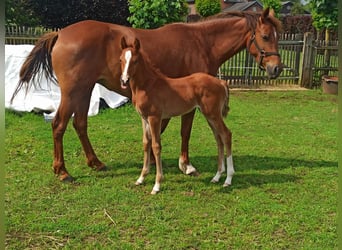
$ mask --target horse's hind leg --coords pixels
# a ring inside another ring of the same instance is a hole
[[[194,175],[194,176],[198,175],[197,169],[191,165],[189,158],[189,141],[193,122],[195,111],[195,109],[190,112],[184,115],[182,115],[181,120],[181,135],[182,139],[181,154],[179,158],[179,169],[185,174],[190,175]]]
[[[212,183],[216,183],[220,181],[219,180],[222,174],[223,173],[225,172],[224,153],[224,145],[222,140],[216,129],[216,126],[212,125],[210,121],[208,119],[208,123],[213,133],[217,144],[218,152],[218,167],[216,175],[215,175],[211,181]]]
[[[73,101],[76,106],[75,107],[73,125],[77,133],[80,140],[87,159],[87,165],[97,170],[102,170],[106,168],[105,166],[97,157],[90,142],[87,131],[88,112],[90,101],[92,90],[92,88],[85,90],[84,89],[76,96],[74,96]]]
[[[232,150],[231,151],[232,143],[232,134],[230,130],[223,124],[224,126],[224,133],[221,134],[221,137],[224,143],[226,148],[227,160],[227,176],[225,181],[223,185],[225,187],[231,185],[232,179],[235,172],[233,163]]]
[[[218,131],[222,141],[225,146],[226,150],[227,162],[227,174],[226,179],[223,185],[225,187],[231,185],[232,179],[235,172],[233,163],[232,152],[232,134],[231,132],[224,123],[223,118],[219,123]]]
[[[54,143],[54,158],[53,165],[54,173],[59,177],[61,181],[65,181],[69,182],[74,180],[72,176],[71,177],[65,167],[64,157],[63,150],[63,137],[69,120],[73,112],[71,108],[70,103],[62,97],[61,102],[54,118],[52,122],[53,137]]]

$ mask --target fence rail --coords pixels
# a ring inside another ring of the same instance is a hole
[[[277,79],[269,80],[265,72],[261,71],[258,67],[253,57],[245,50],[240,52],[231,58],[221,66],[217,76],[223,79],[230,80],[231,86],[245,88],[258,87],[267,85],[272,86],[286,85],[301,86],[312,88],[320,86],[322,75],[337,76],[338,66],[338,41],[332,41],[328,44],[323,41],[314,41],[313,36],[308,33],[304,34],[282,34],[279,43],[279,51],[284,68],[281,74]],[[58,30],[56,29],[45,29],[41,27],[34,28],[30,27],[6,26],[5,44],[33,44],[45,33]]]

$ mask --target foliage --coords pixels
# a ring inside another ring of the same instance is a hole
[[[291,15],[295,16],[296,15],[300,15],[305,14],[305,9],[304,7],[299,0],[294,2],[292,7],[291,10]]]
[[[27,6],[27,2],[22,0],[6,0],[5,3],[5,24],[8,25],[16,25],[29,27],[33,27],[39,25],[39,20],[36,16],[35,18],[33,11]]]
[[[337,142],[337,105],[332,96],[327,96],[317,91],[254,92],[231,92],[230,109],[226,122],[233,132],[233,153],[236,172],[231,188],[222,188],[222,181],[218,184],[209,183],[217,168],[217,152],[215,140],[207,123],[200,112],[196,112],[190,143],[191,161],[201,174],[197,177],[184,176],[178,169],[180,118],[173,118],[162,137],[162,153],[164,177],[161,193],[154,197],[149,194],[154,182],[155,167],[151,167],[151,174],[147,176],[145,185],[137,187],[133,184],[141,170],[142,161],[141,120],[131,104],[112,110],[103,110],[99,115],[89,118],[89,134],[98,155],[109,167],[106,172],[96,172],[87,167],[80,142],[70,122],[64,138],[64,142],[67,168],[76,179],[76,184],[61,184],[54,175],[51,168],[53,147],[50,123],[44,122],[43,117],[29,113],[17,114],[7,111],[5,118],[5,185],[6,249],[228,249],[337,249],[337,194],[338,189]]]
[[[195,6],[198,13],[203,17],[207,17],[218,13],[221,11],[221,7],[220,0],[196,0],[195,2]]]
[[[314,33],[316,31],[315,30],[312,24],[312,17],[307,15],[295,16],[288,15],[286,16],[280,17],[280,19],[283,25],[283,31],[286,33],[299,33],[303,34],[306,32],[310,32]]]
[[[325,0],[311,0],[310,3],[311,11],[313,19],[313,25],[319,30],[325,29],[325,28],[329,30],[337,30],[338,24],[338,14],[337,1]]]
[[[27,18],[33,16],[38,20],[39,24],[47,28],[61,28],[79,21],[89,19],[120,24],[124,25],[128,25],[127,18],[129,13],[128,10],[128,4],[126,0],[119,0],[115,1],[109,0],[102,1],[98,0],[87,0],[71,1],[65,0],[57,1],[35,0],[6,0],[11,8],[6,8],[6,15],[12,13],[16,17],[11,19],[14,20],[14,24],[23,25],[23,23],[18,19],[23,18]]]
[[[280,0],[262,0],[263,6],[264,9],[268,8],[273,9],[277,17],[279,15],[282,5]]]
[[[188,13],[188,6],[185,0],[162,1],[158,0],[148,0],[144,1],[138,0],[129,0],[129,9],[130,15],[128,18],[128,20],[134,28],[141,28],[150,29],[157,28],[165,24],[175,22],[184,21],[185,17]]]

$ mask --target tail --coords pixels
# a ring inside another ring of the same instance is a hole
[[[221,80],[221,84],[224,86],[226,94],[226,100],[222,108],[222,116],[225,117],[226,117],[229,111],[229,81],[230,80],[226,81]]]
[[[10,102],[12,103],[15,97],[22,88],[25,86],[26,94],[32,85],[35,87],[40,84],[36,82],[36,77],[39,76],[43,72],[46,78],[51,80],[57,84],[57,80],[54,75],[52,66],[51,61],[51,52],[54,45],[57,40],[58,36],[58,32],[51,32],[42,36],[37,42],[35,46],[30,53],[21,67],[19,77],[20,75],[20,79],[16,88],[13,94]]]

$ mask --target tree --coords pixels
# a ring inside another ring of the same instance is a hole
[[[34,15],[33,11],[28,8],[27,3],[26,1],[20,0],[6,0],[5,3],[5,24],[8,25],[30,26],[37,26],[39,23],[39,19]]]
[[[57,1],[35,0],[6,0],[6,13],[4,13],[10,17],[6,23],[10,22],[18,25],[22,25],[25,23],[20,19],[34,17],[37,21],[35,25],[39,24],[47,28],[61,28],[79,21],[89,19],[120,24],[125,25],[129,25],[127,18],[129,14],[127,0],[61,0]],[[16,17],[12,17],[14,12]]]
[[[263,4],[263,8],[265,9],[269,7],[271,9],[273,9],[277,17],[279,15],[282,5],[280,0],[262,0]]]
[[[291,2],[293,2],[293,5],[291,9],[291,14],[294,15],[298,15],[305,14],[305,9],[301,2],[299,1],[301,0],[296,0]]]
[[[129,11],[131,15],[127,18],[134,28],[142,28],[149,29],[156,28],[168,23],[175,22],[184,21],[186,16],[188,13],[188,6],[185,0],[159,1],[161,0],[147,0],[143,1],[139,0],[129,0]]]
[[[207,17],[218,13],[221,11],[221,5],[220,0],[196,0],[195,3],[196,9],[199,14],[203,17]]]
[[[310,3],[311,10],[313,19],[313,24],[316,28],[318,30],[326,29],[327,30],[336,30],[338,26],[338,16],[337,1],[327,0],[311,0]]]
[[[330,32],[333,30],[337,30],[338,24],[338,16],[337,1],[327,0],[312,0],[310,3],[311,11],[313,20],[313,24],[318,31],[325,30],[325,40],[326,44],[329,44],[330,40]],[[330,60],[330,50],[326,49],[324,52],[325,64],[329,66]],[[325,71],[324,74],[328,74],[328,71]]]

